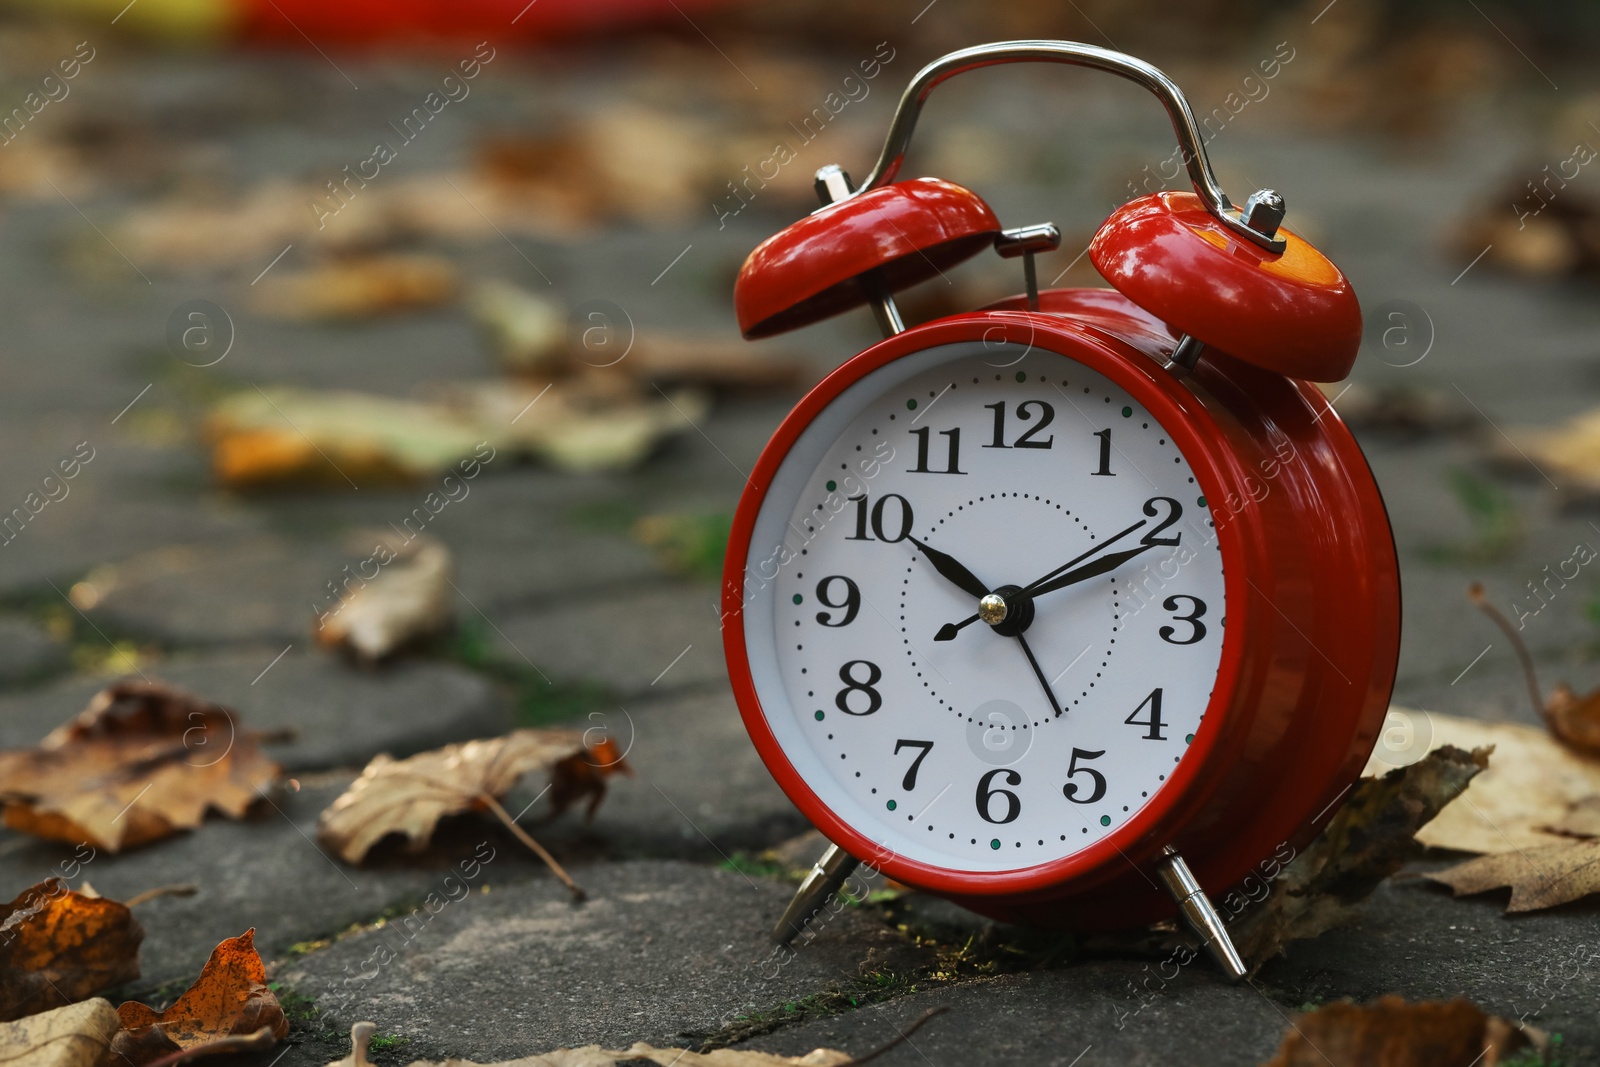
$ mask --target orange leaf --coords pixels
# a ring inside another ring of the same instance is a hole
[[[279,1002],[267,985],[264,965],[253,944],[254,928],[237,937],[228,939],[216,946],[197,980],[168,1009],[158,1013],[144,1004],[130,1001],[117,1007],[122,1028],[112,1041],[112,1052],[133,1067],[140,1067],[182,1051],[195,1050],[229,1039],[267,1030],[275,1041],[264,1042],[268,1046],[288,1036],[289,1026]]]
[[[54,877],[28,889],[8,904],[0,904],[0,1021],[8,1021],[66,1005],[139,976],[138,950],[145,933],[126,905],[101,897],[89,897],[76,892]]]
[[[1398,996],[1386,996],[1367,1006],[1341,1000],[1297,1017],[1285,1035],[1276,1056],[1263,1067],[1324,1067],[1328,1064],[1370,1064],[1385,1067],[1435,1067],[1441,1063],[1491,1067],[1505,1062],[1508,1055],[1543,1038],[1539,1031],[1524,1031],[1504,1018],[1489,1015],[1466,1000],[1408,1003]]]
[[[36,749],[0,752],[0,797],[5,825],[33,835],[74,843],[87,842],[112,852],[154,841],[200,824],[209,808],[240,818],[259,793],[279,777],[281,768],[261,754],[232,711],[160,682],[122,681],[97,694],[79,717],[50,733]]]

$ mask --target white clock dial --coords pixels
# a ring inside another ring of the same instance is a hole
[[[1027,868],[1075,853],[1114,832],[1163,788],[1199,726],[1218,676],[1226,611],[1221,556],[1203,489],[1166,429],[1124,389],[1074,360],[1021,346],[971,343],[937,347],[890,363],[850,386],[811,422],[781,464],[756,519],[746,574],[745,630],[753,681],[769,726],[797,771],[825,804],[865,836],[912,860],[962,872]],[[981,592],[998,592],[1008,613],[997,626],[978,618]]]

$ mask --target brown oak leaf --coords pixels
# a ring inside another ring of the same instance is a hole
[[[119,1020],[116,1010],[104,999],[96,998],[25,1017],[17,1021],[0,1024],[0,1062],[9,1067],[102,1067],[109,1059],[110,1042],[118,1032]]]
[[[374,758],[355,782],[320,815],[319,838],[349,863],[359,863],[377,843],[390,834],[404,835],[413,850],[425,847],[442,817],[472,811],[488,811],[551,867],[576,897],[583,893],[548,852],[524,831],[498,802],[526,772],[552,770],[551,792],[556,815],[584,796],[590,797],[590,816],[603,799],[609,775],[632,772],[613,740],[606,736],[587,744],[584,731],[522,729],[498,738],[449,745],[398,761],[384,754]]]
[[[219,1050],[237,1048],[247,1036],[253,1048],[269,1047],[287,1036],[290,1028],[279,1001],[268,987],[263,962],[253,945],[254,928],[237,937],[227,939],[216,946],[197,980],[170,1006],[160,1013],[143,1004],[129,1000],[117,1008],[122,1028],[113,1039],[112,1050],[124,1067],[143,1067],[161,1059],[170,1063],[181,1053],[199,1055],[220,1044]],[[265,1030],[271,1039],[259,1035]]]
[[[12,902],[0,905],[0,1021],[14,1020],[86,998],[97,992],[139,977],[138,951],[145,932],[124,903],[72,891],[63,880],[51,878],[24,891]]]
[[[1571,902],[1600,891],[1600,840],[1577,840],[1569,843],[1481,856],[1441,871],[1427,873],[1429,879],[1449,886],[1455,895],[1472,895],[1508,886],[1513,891],[1505,911],[1512,913],[1540,910]]]
[[[1543,1047],[1544,1037],[1540,1032],[1487,1013],[1466,1000],[1409,1002],[1398,996],[1386,996],[1368,1005],[1357,1005],[1345,999],[1297,1016],[1284,1036],[1277,1055],[1262,1067],[1324,1067],[1328,1064],[1371,1064],[1386,1067],[1436,1067],[1441,1064],[1470,1064],[1474,1067],[1493,1067],[1527,1046]]]
[[[4,824],[21,832],[72,843],[86,842],[111,852],[141,845],[199,825],[210,808],[236,818],[281,774],[280,766],[263,756],[231,710],[160,682],[120,681],[97,694],[78,717],[48,734],[35,749],[0,752],[0,799]]]

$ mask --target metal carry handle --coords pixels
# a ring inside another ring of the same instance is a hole
[[[880,157],[856,192],[863,192],[892,182],[900,170],[924,102],[935,87],[951,77],[981,67],[1018,62],[1053,62],[1086,67],[1118,75],[1146,88],[1162,102],[1172,122],[1193,188],[1209,211],[1230,231],[1268,250],[1281,253],[1285,242],[1275,235],[1284,213],[1284,200],[1272,190],[1262,190],[1250,197],[1243,212],[1238,213],[1212,173],[1192,110],[1177,85],[1159,69],[1132,56],[1079,42],[1035,40],[990,43],[953,52],[923,67],[906,89],[897,107]]]

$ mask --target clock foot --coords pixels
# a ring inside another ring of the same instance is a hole
[[[780,944],[787,944],[795,938],[818,911],[824,907],[859,865],[858,861],[836,845],[830,845],[810,870],[772,932],[772,939]]]
[[[1181,855],[1168,845],[1157,862],[1157,872],[1163,883],[1178,904],[1184,919],[1226,975],[1236,981],[1245,977],[1247,968],[1228,935],[1222,919],[1195,878]]]

